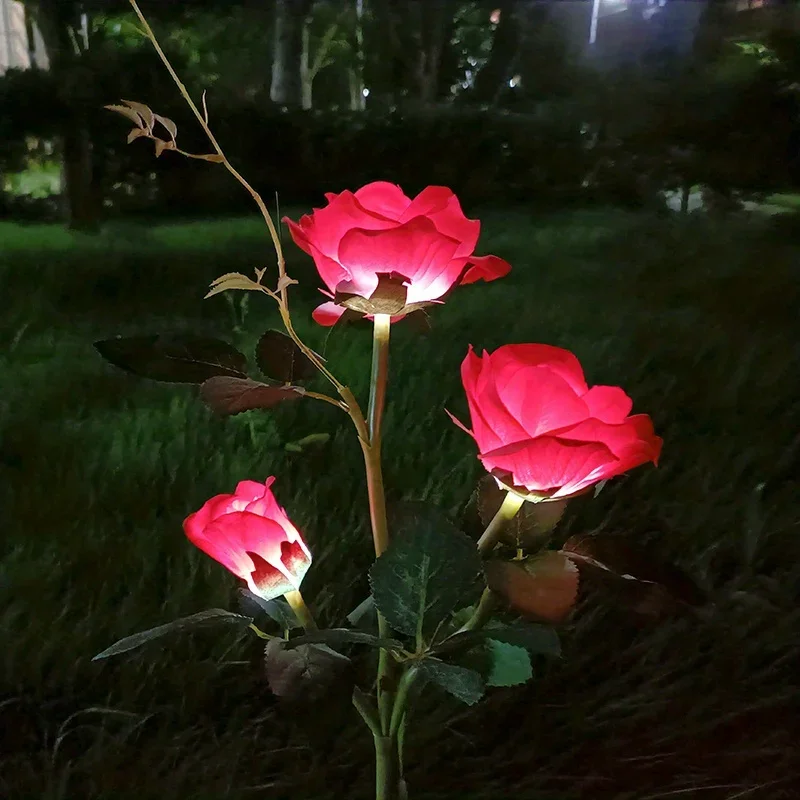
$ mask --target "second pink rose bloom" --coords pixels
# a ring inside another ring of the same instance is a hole
[[[613,386],[588,387],[579,360],[568,350],[541,344],[504,345],[493,352],[478,356],[471,347],[460,369],[470,412],[472,431],[455,421],[476,440],[482,465],[504,484],[541,499],[555,499],[573,496],[600,482],[647,462],[657,463],[663,440],[655,435],[650,418],[644,414],[630,416],[632,401],[621,388]]]
[[[328,326],[335,324],[345,309],[333,302],[336,290],[370,298],[378,285],[379,275],[392,273],[404,277],[408,305],[440,300],[454,285],[493,280],[509,273],[511,266],[498,256],[473,256],[480,231],[480,222],[466,218],[454,193],[446,187],[430,186],[411,200],[399,187],[387,182],[373,182],[354,192],[326,193],[328,205],[302,217],[298,222],[284,219],[296,244],[312,257],[327,290],[321,290],[332,300],[321,305],[312,313],[316,322]]]

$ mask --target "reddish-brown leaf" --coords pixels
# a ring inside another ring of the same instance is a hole
[[[323,644],[304,644],[291,649],[286,649],[284,640],[273,639],[265,646],[265,663],[268,682],[271,689],[279,697],[290,700],[295,699],[307,699],[311,693],[321,700],[327,692],[343,682],[352,691],[352,665],[349,659]]]
[[[131,108],[124,106],[111,104],[109,105],[105,105],[104,108],[121,114],[125,116],[140,128],[144,128],[144,122],[141,116]]]
[[[317,375],[317,369],[314,365],[293,340],[285,333],[275,330],[268,330],[261,337],[256,346],[256,361],[261,371],[266,377],[286,383],[297,381],[307,380]]]
[[[138,138],[142,137],[147,135],[145,130],[141,128],[133,128],[129,133],[127,137],[127,143],[129,144]]]
[[[154,115],[151,109],[147,105],[134,101],[123,100],[122,102],[138,114],[142,119],[149,132],[152,132],[152,128],[154,123]]]
[[[213,411],[223,416],[233,415],[250,410],[271,408],[284,401],[298,399],[305,393],[301,387],[263,384],[249,378],[213,377],[203,383],[200,390],[203,399]]]
[[[166,141],[159,139],[154,139],[155,147],[155,154],[158,159],[165,150],[172,150],[176,149],[174,142],[170,141]]]
[[[153,114],[156,121],[160,122],[170,135],[172,141],[174,142],[176,138],[177,134],[177,127],[173,120],[169,119],[171,118],[164,117],[158,114]]]
[[[688,606],[698,606],[705,602],[705,594],[687,574],[676,566],[649,552],[645,548],[631,544],[619,536],[599,534],[571,536],[564,544],[562,552],[577,565],[582,575],[591,585],[600,589],[612,600],[640,615],[657,618],[672,614]]]
[[[508,604],[525,618],[555,623],[564,621],[577,602],[579,583],[579,572],[575,565],[561,553],[550,551],[526,560],[517,562],[489,561],[486,565],[486,575],[489,588],[505,599]]]
[[[651,583],[661,585],[678,600],[691,605],[699,605],[705,601],[704,593],[686,572],[640,545],[635,545],[620,536],[605,534],[587,534],[572,536],[563,544],[562,551],[577,562],[590,560],[597,566],[625,579]]]

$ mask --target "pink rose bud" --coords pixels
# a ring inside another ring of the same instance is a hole
[[[200,510],[187,517],[183,524],[185,533],[192,543],[235,575],[245,581],[252,592],[266,600],[272,599],[298,589],[311,563],[311,555],[300,534],[277,503],[270,488],[276,478],[270,476],[263,484],[253,481],[243,481],[238,484],[234,494],[219,495],[208,500]]]
[[[391,275],[406,287],[405,308],[395,315],[391,307],[388,313],[398,319],[423,304],[439,301],[453,286],[482,280],[490,281],[508,274],[511,266],[497,256],[473,256],[480,230],[480,221],[466,219],[455,195],[449,188],[432,186],[425,189],[412,200],[396,185],[386,182],[373,182],[356,191],[326,194],[328,205],[302,217],[297,223],[284,219],[296,244],[312,257],[327,290],[321,291],[332,300],[319,306],[312,315],[319,324],[334,325],[345,310],[339,298],[344,295],[370,299],[377,290],[380,275]]]
[[[472,424],[472,431],[455,421],[476,440],[482,465],[504,484],[539,499],[553,499],[573,496],[596,484],[649,461],[657,463],[663,440],[655,435],[650,417],[644,414],[629,416],[633,402],[621,388],[609,386],[588,387],[579,360],[567,350],[540,344],[503,345],[491,354],[485,351],[480,357],[470,348],[461,368],[462,380],[467,397]]]

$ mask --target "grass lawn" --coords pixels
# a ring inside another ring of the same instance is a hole
[[[386,420],[386,479],[390,498],[428,498],[460,516],[481,473],[471,440],[450,423],[443,409],[465,415],[458,370],[469,343],[490,349],[507,342],[541,341],[569,348],[582,360],[590,383],[622,384],[666,440],[661,463],[612,482],[595,501],[574,503],[561,527],[563,535],[602,529],[648,542],[685,567],[710,594],[712,603],[695,617],[647,623],[588,597],[563,631],[564,661],[538,664],[534,681],[518,689],[492,690],[486,702],[469,711],[432,690],[412,724],[407,759],[412,798],[791,798],[800,786],[797,668],[798,646],[800,411],[797,400],[800,238],[783,219],[655,218],[611,210],[540,217],[523,211],[486,213],[480,251],[501,254],[515,266],[507,280],[457,290],[445,306],[433,310],[433,332],[423,337],[404,322],[393,330],[390,399]],[[208,282],[224,273],[271,265],[269,239],[257,220],[237,219],[153,227],[118,223],[96,238],[73,236],[57,227],[0,225],[0,272],[5,300],[0,326],[0,544],[0,794],[10,800],[361,798],[370,795],[371,740],[354,713],[321,707],[310,725],[277,707],[259,668],[260,641],[228,629],[200,632],[97,664],[89,659],[117,638],[208,607],[234,607],[235,580],[185,541],[180,522],[212,494],[230,491],[239,479],[277,475],[276,492],[316,553],[304,590],[324,623],[336,623],[363,598],[371,549],[360,452],[345,415],[312,400],[225,420],[213,418],[189,388],[148,383],[115,371],[95,354],[91,342],[114,335],[190,329],[230,339],[246,350],[278,319],[267,298],[252,295],[237,333],[226,297],[202,300]],[[318,295],[311,261],[287,242],[297,329],[363,398],[371,343],[366,326],[326,334],[308,320]],[[331,434],[330,444],[298,455],[284,444],[320,431]],[[421,727],[430,719],[446,722],[435,746]]]

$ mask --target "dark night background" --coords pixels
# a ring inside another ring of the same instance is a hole
[[[602,531],[645,545],[691,574],[708,601],[684,614],[586,592],[562,631],[563,661],[537,663],[533,682],[495,691],[471,710],[431,690],[413,720],[406,758],[411,798],[731,798],[782,800],[798,796],[798,646],[800,411],[797,400],[800,233],[800,3],[789,0],[145,0],[139,4],[194,98],[206,91],[211,126],[231,161],[279,212],[295,219],[332,193],[376,180],[396,181],[411,196],[428,185],[448,185],[483,226],[478,252],[499,254],[514,266],[508,279],[460,290],[433,312],[431,333],[395,326],[386,435],[388,497],[431,499],[471,528],[469,501],[481,471],[473,446],[443,412],[465,410],[458,369],[467,348],[539,340],[575,351],[592,383],[621,384],[666,440],[661,462],[614,481],[596,499],[572,503],[558,535]],[[185,515],[242,479],[277,475],[276,494],[303,532],[316,558],[303,589],[325,624],[337,624],[365,595],[371,548],[360,452],[346,420],[321,404],[301,403],[220,420],[190,390],[141,381],[103,364],[91,343],[119,334],[192,331],[227,339],[248,353],[263,330],[280,324],[268,298],[231,293],[202,301],[214,277],[274,265],[269,236],[246,193],[221,166],[154,152],[145,139],[126,144],[127,121],[102,107],[124,99],[142,102],[178,123],[178,145],[197,154],[211,149],[124,0],[0,0],[0,580],[0,796],[10,800],[213,799],[370,797],[372,742],[351,708],[330,702],[302,715],[279,707],[265,683],[259,641],[231,630],[198,632],[96,664],[89,659],[117,638],[209,607],[235,608],[235,581],[189,545],[180,528]],[[367,390],[370,335],[359,325],[328,335],[310,321],[319,278],[283,230],[297,328],[362,398]],[[291,444],[317,432],[328,442],[298,449]]]

